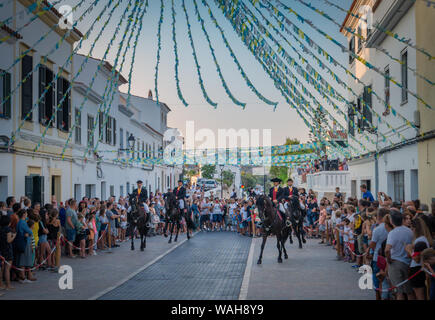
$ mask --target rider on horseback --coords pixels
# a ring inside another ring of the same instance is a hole
[[[186,196],[186,191],[183,185],[183,181],[179,179],[178,183],[178,187],[174,189],[173,194],[174,192],[178,205],[179,210],[180,208],[180,212],[182,212],[183,211],[185,207],[185,203],[184,203]]]
[[[269,196],[275,207],[281,209],[281,202],[283,198],[284,194],[283,190],[280,186],[280,182],[281,184],[282,180],[278,178],[274,178],[270,180],[273,182],[274,186],[270,188],[269,192]],[[272,221],[268,221],[268,219],[265,219],[264,223],[266,227],[272,223]],[[285,210],[281,211],[282,210],[279,210],[285,214]]]

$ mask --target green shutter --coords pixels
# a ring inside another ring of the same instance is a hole
[[[5,73],[4,77],[3,86],[4,84],[3,93],[4,94],[3,101],[7,98],[9,99],[4,103],[4,117],[9,118],[11,117],[11,103],[12,97],[10,97],[11,91],[11,74],[9,73]]]
[[[46,68],[44,65],[40,65],[39,68],[39,79],[38,83],[39,87],[39,98],[41,98],[46,86]],[[46,94],[39,102],[38,118],[40,123],[44,125],[46,124],[45,117],[46,117],[45,106]]]

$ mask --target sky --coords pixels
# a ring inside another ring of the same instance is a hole
[[[201,16],[205,21],[205,27],[210,37],[218,61],[225,79],[233,95],[240,101],[248,103],[245,109],[233,104],[222,86],[205,37],[196,17],[192,0],[185,1],[192,29],[192,34],[206,91],[212,100],[219,104],[216,109],[206,103],[199,86],[197,73],[187,32],[187,26],[181,0],[174,0],[176,11],[176,34],[178,46],[180,83],[182,93],[189,106],[185,107],[178,98],[175,82],[174,55],[172,36],[172,27],[171,0],[163,0],[165,5],[162,27],[162,40],[158,82],[159,100],[166,103],[172,111],[168,114],[168,125],[179,129],[184,134],[186,121],[194,121],[196,130],[207,127],[217,134],[217,129],[272,129],[272,145],[279,145],[285,142],[286,137],[298,139],[302,142],[307,142],[309,131],[296,112],[285,101],[278,90],[274,86],[273,82],[238,36],[213,0],[207,0],[247,75],[261,94],[270,100],[279,102],[276,110],[262,102],[247,86],[226,48],[219,32],[210,19],[207,11],[200,0],[197,0]],[[154,92],[155,71],[157,47],[157,29],[160,12],[160,0],[150,0],[148,10],[144,17],[142,29],[139,38],[133,65],[132,56],[133,40],[121,73],[127,78],[132,67],[132,94],[147,97],[150,89]],[[338,26],[294,0],[282,0],[283,3],[291,8],[339,41],[346,45],[345,37],[339,32]],[[121,17],[128,1],[122,0],[92,53],[94,58],[102,58],[115,29],[121,21]],[[288,18],[339,61],[347,62],[347,54],[322,36],[306,24],[301,24],[293,15],[287,14]],[[84,34],[107,2],[103,0],[86,0],[73,16],[76,20],[94,1],[98,1],[91,12],[77,24],[79,30]],[[324,11],[341,24],[345,17],[344,13],[325,4],[323,0],[303,0]],[[88,39],[84,41],[78,53],[87,54],[103,24],[107,19],[109,9],[97,24]],[[121,25],[121,30],[106,58],[111,64],[115,61],[117,49],[127,22],[126,18]],[[330,0],[348,10],[352,0]],[[63,4],[76,5],[79,1],[60,1],[56,8]],[[330,65],[342,79],[346,80],[345,75],[340,70]],[[292,56],[297,58],[292,49],[282,42],[285,49]],[[300,48],[291,37],[287,36],[295,48]],[[316,91],[305,82],[306,87],[312,89],[311,93],[316,96]],[[273,22],[267,11],[263,9],[263,14]],[[319,69],[316,63],[308,58],[311,64]],[[252,10],[249,0],[243,0]],[[128,86],[124,85],[120,91],[126,91]],[[277,35],[273,33],[274,38],[279,39]],[[271,1],[275,6],[277,1]]]

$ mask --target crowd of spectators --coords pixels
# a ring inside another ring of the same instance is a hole
[[[302,166],[297,168],[298,175],[301,176],[302,183],[305,183],[307,174],[311,174],[323,171],[348,171],[347,159],[345,157],[342,161],[338,159],[329,160],[327,155],[325,155],[320,159],[316,159],[313,161]]]
[[[377,299],[435,300],[435,280],[434,276],[435,262],[434,237],[435,239],[435,204],[432,204],[432,209],[430,213],[427,205],[421,204],[419,200],[395,202],[383,192],[379,192],[376,201],[365,185],[361,185],[362,198],[358,199],[350,197],[345,202],[342,195],[338,190],[332,202],[325,198],[321,199],[319,206],[313,205],[319,213],[318,220],[306,223],[311,228],[307,230],[322,239],[320,243],[332,247],[337,252],[337,259],[350,263],[357,271],[364,265],[371,267],[374,287]]]

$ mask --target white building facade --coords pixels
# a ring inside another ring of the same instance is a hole
[[[348,69],[363,82],[365,86],[357,82],[349,75],[347,84],[359,95],[359,99],[350,93],[348,99],[353,102],[353,107],[348,110],[349,118],[353,119],[354,125],[349,122],[349,135],[353,135],[378,156],[363,151],[361,157],[355,158],[348,162],[350,173],[351,195],[361,197],[360,185],[365,183],[375,196],[378,191],[384,191],[396,201],[418,199],[418,155],[416,138],[418,131],[409,124],[418,126],[417,99],[404,89],[394,84],[350,55]],[[364,37],[364,41],[342,28],[342,32],[347,36],[350,50],[379,69],[385,74],[390,76],[402,86],[412,92],[417,92],[415,74],[409,69],[416,69],[416,50],[376,29],[367,25],[362,21],[348,14],[342,26],[351,28]],[[354,0],[351,9],[353,14],[361,15],[365,9],[368,15],[372,14],[374,24],[379,24],[380,28],[391,31],[409,39],[414,43],[416,38],[416,17],[413,0]],[[385,51],[403,62],[401,65],[380,51]],[[369,136],[374,143],[368,143],[363,135]],[[386,101],[395,111],[390,110],[382,100]],[[376,99],[373,90],[381,99]],[[349,140],[354,147],[359,147]],[[403,118],[407,119],[411,123],[407,123]],[[377,115],[381,117],[380,122]],[[389,124],[390,128],[385,123]]]
[[[150,98],[131,96],[130,105],[126,105],[127,96],[119,92],[118,87],[128,82],[108,62],[89,58],[70,89],[70,85],[85,59],[82,55],[74,54],[74,44],[83,36],[77,29],[71,30],[63,42],[59,42],[66,31],[55,27],[53,31],[49,32],[58,22],[61,15],[53,8],[33,21],[31,27],[20,28],[34,16],[26,7],[37,1],[27,0],[15,0],[4,4],[0,14],[0,21],[15,17],[10,23],[0,29],[0,38],[9,37],[0,46],[1,57],[0,62],[1,84],[0,100],[1,104],[0,125],[0,200],[12,195],[18,197],[26,195],[35,202],[48,203],[54,195],[59,202],[72,198],[80,199],[85,196],[106,199],[110,196],[125,196],[134,189],[137,179],[142,179],[149,192],[164,191],[175,186],[181,174],[181,169],[160,164],[153,165],[150,159],[159,157],[164,146],[163,135],[167,127],[167,115],[170,110],[164,103],[157,103]],[[131,134],[135,137],[134,154],[129,151],[128,138]],[[113,91],[103,93],[107,82],[112,82]],[[52,83],[43,99],[39,99],[50,83]],[[45,39],[35,45],[44,33],[48,33]],[[58,42],[59,48],[52,50]],[[20,56],[18,63],[11,67]],[[13,144],[8,148],[13,136]],[[90,81],[95,75],[95,82]]]

